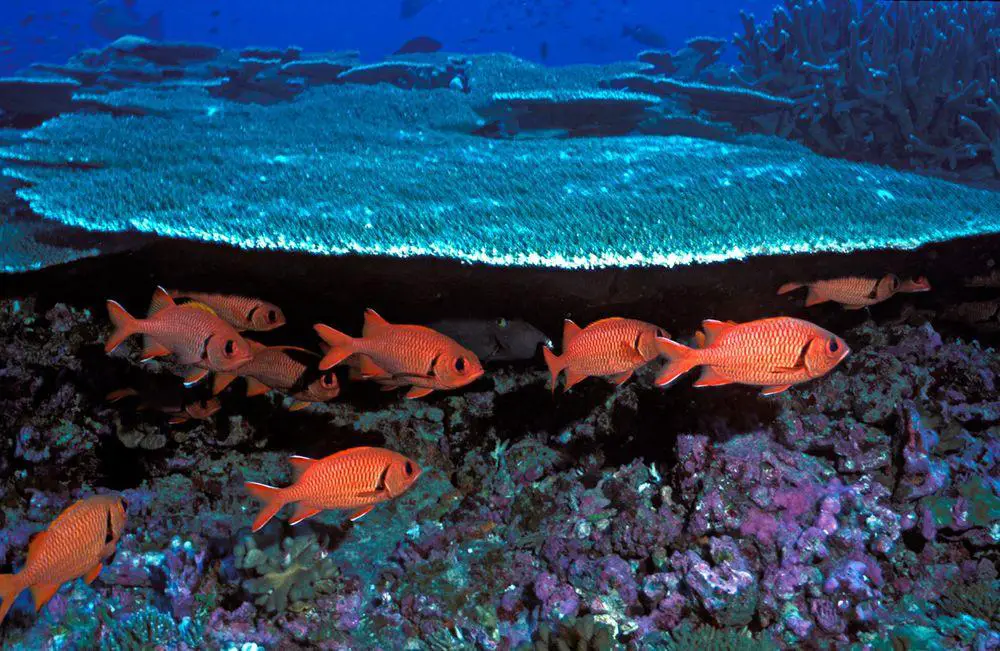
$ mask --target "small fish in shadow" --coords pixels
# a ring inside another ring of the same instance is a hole
[[[418,36],[407,41],[397,50],[393,53],[397,55],[403,54],[426,53],[431,53],[439,51],[442,47],[441,43],[435,39],[427,36]]]

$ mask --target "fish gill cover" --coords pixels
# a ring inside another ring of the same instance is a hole
[[[954,238],[1000,232],[1000,194],[873,165],[827,158],[781,138],[744,133],[763,130],[814,143],[788,125],[812,134],[827,121],[802,110],[802,102],[754,89],[718,85],[720,40],[694,39],[679,54],[644,52],[639,63],[547,69],[506,55],[456,56],[423,53],[362,66],[354,53],[306,55],[297,49],[238,51],[125,37],[102,51],[88,51],[66,65],[36,71],[41,124],[0,150],[4,174],[19,181],[17,193],[40,217],[88,232],[143,234],[228,244],[236,247],[318,253],[437,257],[469,262],[573,268],[681,265],[767,254],[913,247]],[[44,266],[44,261],[15,258],[6,271]],[[67,76],[82,81],[70,101],[64,97]],[[980,131],[997,134],[996,117],[986,116]],[[25,98],[7,113],[30,117]],[[759,89],[777,88],[773,75],[763,74]],[[982,112],[956,118],[966,129]],[[995,81],[983,106],[995,108]],[[770,59],[757,56],[756,71]],[[956,100],[940,110],[965,106]]]

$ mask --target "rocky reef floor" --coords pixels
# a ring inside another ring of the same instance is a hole
[[[684,338],[703,316],[747,318],[778,309],[813,320],[843,335],[854,352],[828,376],[766,400],[749,388],[693,389],[687,380],[665,391],[651,386],[656,363],[619,388],[594,379],[553,398],[539,361],[489,367],[487,377],[459,392],[412,401],[351,382],[337,401],[292,413],[274,396],[247,398],[236,388],[222,395],[222,410],[209,420],[170,426],[163,415],[105,401],[107,392],[169,373],[156,362],[137,367],[133,349],[106,356],[101,346],[108,329],[101,298],[114,296],[139,305],[154,273],[176,282],[185,273],[155,250],[12,278],[0,308],[0,476],[0,561],[5,572],[22,565],[28,539],[74,499],[100,489],[120,490],[129,504],[129,522],[115,559],[93,584],[70,583],[36,616],[26,598],[18,601],[0,633],[5,648],[132,648],[521,649],[691,649],[845,648],[994,649],[999,646],[998,587],[1000,368],[996,336],[952,325],[937,317],[959,292],[945,250],[889,261],[907,269],[937,265],[934,293],[899,297],[861,313],[823,306],[808,311],[773,293],[772,278],[750,264],[684,272],[726,289],[717,294],[688,285],[697,300],[675,293],[690,279],[578,272],[573,281],[539,280],[531,315],[517,270],[505,270],[511,287],[484,287],[478,268],[434,276],[440,265],[414,263],[411,284],[393,287],[335,265],[343,292],[312,291],[303,281],[321,274],[283,275],[288,326],[271,334],[305,342],[313,317],[355,326],[355,305],[399,299],[383,311],[418,321],[441,310],[442,277],[457,289],[457,310],[531,317],[553,336],[563,315],[585,321],[612,312],[651,319]],[[418,460],[426,471],[412,490],[355,523],[332,511],[291,528],[281,516],[256,535],[248,530],[257,505],[242,490],[245,479],[281,485],[291,478],[287,455],[323,456],[353,445],[387,446]],[[251,257],[242,268],[215,266],[210,255],[203,260],[221,288],[238,277],[267,293],[266,265]],[[962,248],[970,266],[996,242]],[[873,260],[837,258],[830,268],[864,267]],[[557,288],[564,293],[562,303],[545,300]],[[480,302],[464,304],[475,288]]]

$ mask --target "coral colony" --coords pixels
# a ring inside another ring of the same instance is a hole
[[[310,53],[294,48],[235,50],[127,36],[59,65],[38,64],[0,82],[4,289],[0,301],[0,639],[9,649],[405,649],[409,650],[1000,649],[1000,271],[1000,11],[988,4],[788,0],[763,23],[746,15],[730,62],[725,39],[693,37],[682,50],[648,49],[633,62],[548,69],[508,55],[444,55],[434,39],[416,38],[383,62],[363,63],[356,52]],[[656,41],[639,25],[630,38]]]

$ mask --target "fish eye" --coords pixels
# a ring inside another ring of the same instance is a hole
[[[268,311],[266,316],[267,322],[272,324],[277,322],[277,315],[276,311],[272,309]]]
[[[413,467],[411,462],[407,461],[405,464],[404,468],[405,474],[410,477],[413,473]]]
[[[835,339],[830,339],[828,343],[828,349],[830,353],[835,353],[839,350],[840,346],[839,342]]]
[[[333,386],[334,382],[335,374],[332,372],[328,372],[322,376],[321,382],[324,387],[329,388]]]
[[[236,342],[230,339],[226,341],[224,348],[224,354],[227,356],[231,356],[235,354],[236,350]]]
[[[466,362],[464,357],[458,357],[455,362],[455,367],[457,371],[462,372],[466,369]]]

